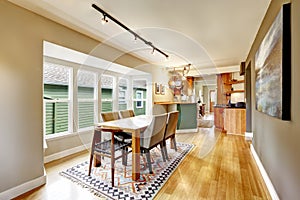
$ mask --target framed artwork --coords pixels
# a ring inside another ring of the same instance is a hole
[[[163,95],[165,95],[165,85],[161,84],[160,85],[160,93]]]
[[[155,94],[160,94],[160,84],[156,83],[155,84],[155,89],[154,87],[155,91]]]
[[[256,91],[256,109],[270,116],[285,120],[290,120],[291,89],[291,39],[290,4],[284,4],[279,12],[260,45],[255,55]]]

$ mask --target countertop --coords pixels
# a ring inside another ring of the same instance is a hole
[[[231,107],[227,105],[216,105],[213,107],[218,108],[234,109],[246,109],[246,107]]]

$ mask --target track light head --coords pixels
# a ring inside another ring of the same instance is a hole
[[[151,54],[154,54],[155,52],[155,48],[152,48],[152,50]]]
[[[103,18],[101,20],[102,24],[104,24],[108,23],[108,21],[105,14],[104,16],[103,14]]]
[[[137,43],[137,37],[138,36],[134,35],[134,43]]]

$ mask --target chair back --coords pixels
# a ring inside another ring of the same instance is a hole
[[[168,113],[168,120],[166,129],[164,138],[166,139],[173,135],[175,135],[177,127],[178,120],[179,116],[179,111],[175,111]]]
[[[161,115],[155,115],[151,123],[141,135],[141,139],[140,143],[141,147],[148,148],[152,147],[163,141],[164,137],[165,130],[166,126],[167,118],[167,114],[163,114]]]
[[[101,116],[104,122],[116,120],[120,119],[119,113],[117,112],[104,112],[106,113],[101,113]]]
[[[125,118],[134,117],[135,115],[133,110],[122,110],[120,111],[119,111],[121,118]]]

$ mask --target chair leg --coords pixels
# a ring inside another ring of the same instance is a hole
[[[115,142],[114,136],[114,132],[112,132],[111,139],[111,173],[112,187],[114,187],[114,179],[115,163],[115,150],[114,146]]]
[[[173,140],[173,142],[175,151],[177,151],[176,140],[174,135]]]
[[[169,160],[167,148],[166,144],[166,140],[164,140],[165,153],[167,160]]]
[[[114,179],[115,165],[115,160],[113,155],[111,158],[111,173],[112,187],[114,187]]]
[[[126,148],[122,149],[122,164],[125,166],[127,166],[127,162],[128,152],[128,147],[124,147]]]
[[[91,172],[92,165],[93,159],[93,153],[91,153],[90,158],[89,167],[88,176],[90,176]]]
[[[164,151],[166,160],[170,160],[169,159],[167,151],[166,142],[164,139],[163,143],[164,147]]]
[[[162,157],[164,162],[166,162],[166,158],[164,146],[162,141],[160,144],[160,145]]]
[[[146,156],[149,170],[150,175],[151,174],[153,174],[151,160],[150,156],[150,152],[148,149],[146,152]]]

